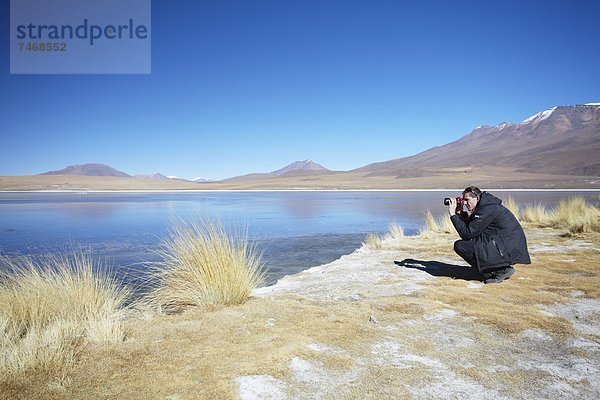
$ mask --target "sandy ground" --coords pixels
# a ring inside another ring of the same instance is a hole
[[[441,301],[422,317],[397,320],[387,315],[384,309],[369,316],[369,320],[381,333],[380,337],[371,343],[371,352],[357,360],[354,368],[341,375],[329,370],[321,363],[296,357],[289,361],[289,376],[285,380],[263,375],[239,377],[236,381],[240,387],[240,399],[296,398],[298,386],[304,386],[298,398],[326,398],[352,391],[346,387],[368,377],[370,366],[393,367],[398,376],[411,369],[419,369],[426,377],[423,381],[404,384],[405,394],[413,398],[451,399],[554,398],[600,398],[600,381],[594,377],[600,376],[600,299],[585,298],[585,292],[572,290],[568,303],[542,307],[541,312],[552,317],[561,317],[573,324],[576,333],[571,337],[558,337],[538,328],[526,329],[515,335],[503,335],[496,330],[456,311],[452,306]],[[255,295],[266,298],[290,294],[322,300],[357,302],[396,296],[420,298],[420,290],[443,275],[444,264],[453,265],[462,264],[454,257],[437,257],[438,266],[412,259],[404,264],[412,267],[393,267],[398,251],[369,250],[364,248],[357,252],[325,266],[314,268],[300,274],[282,279],[277,285],[257,290]],[[468,277],[458,284],[474,294],[485,295],[490,287]],[[321,343],[314,343],[309,346],[316,351],[333,354],[346,352],[344,348],[333,348]],[[587,247],[599,252],[591,243],[582,241],[565,246],[558,251]],[[427,341],[431,347],[425,354],[413,344],[419,340]],[[533,251],[557,251],[554,247],[540,244]],[[531,279],[517,274],[513,279],[520,281]],[[419,268],[437,270],[429,274]],[[508,306],[504,312],[512,312]]]
[[[127,324],[127,340],[116,346],[89,346],[81,350],[80,361],[69,375],[51,383],[34,377],[2,387],[1,398],[135,399],[465,399],[600,399],[600,254],[600,234],[590,234],[568,237],[555,230],[527,230],[533,264],[519,267],[511,279],[499,285],[483,285],[472,272],[452,251],[453,236],[410,238],[384,241],[382,249],[363,248],[334,262],[283,278],[274,286],[256,289],[251,299],[243,305],[209,310],[190,310],[178,315],[136,317]]]

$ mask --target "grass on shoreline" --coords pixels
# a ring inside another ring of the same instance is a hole
[[[238,238],[228,233],[222,224],[209,221],[192,222],[186,223],[180,221],[175,223],[169,237],[164,240],[162,248],[159,252],[164,261],[152,272],[159,284],[149,295],[149,302],[169,311],[177,310],[187,306],[206,307],[221,305],[234,305],[243,303],[249,298],[251,291],[264,280],[264,269],[262,265],[261,256],[245,236]]]
[[[70,369],[77,361],[78,355],[86,345],[95,343],[118,344],[125,339],[124,323],[126,315],[135,312],[141,315],[150,309],[150,315],[156,317],[156,310],[169,312],[178,311],[188,306],[204,308],[220,305],[234,305],[244,303],[249,297],[251,291],[263,280],[263,270],[260,256],[244,237],[238,240],[226,232],[222,225],[206,221],[199,223],[176,223],[169,237],[165,239],[160,253],[165,261],[153,270],[159,284],[147,297],[138,301],[132,306],[125,306],[132,290],[119,284],[108,275],[100,273],[102,266],[94,262],[91,255],[78,251],[63,255],[52,255],[37,259],[23,257],[10,259],[6,257],[0,258],[0,341],[0,375],[9,382],[19,382],[38,375],[55,387],[61,387]]]
[[[98,267],[89,254],[75,251],[71,254],[59,256],[50,256],[37,260],[25,257],[17,259],[1,258],[0,301],[0,376],[12,376],[36,371],[60,378],[74,361],[76,352],[85,342],[118,343],[124,339],[123,323],[126,310],[124,306],[130,290],[121,286],[108,275],[98,273]]]
[[[588,204],[584,198],[576,196],[561,200],[556,207],[548,209],[543,205],[539,204],[530,205],[523,208],[509,195],[502,204],[510,210],[517,219],[531,227],[548,228],[563,230],[570,234],[600,232],[600,203],[595,206]],[[429,209],[424,216],[425,224],[420,230],[417,236],[426,239],[435,240],[447,235],[456,233],[455,229],[447,213],[435,218]],[[365,244],[368,248],[380,250],[386,248],[397,246],[404,235],[398,235],[397,232],[403,232],[403,228],[393,223],[386,234],[380,235],[371,233],[367,236]]]
[[[573,197],[563,200],[561,200],[557,206],[549,210],[541,204],[537,204],[526,208],[523,212],[522,217],[522,221],[542,227],[548,227],[558,229],[566,229],[571,233],[581,233],[600,232],[600,204],[596,206],[589,205],[583,197]]]

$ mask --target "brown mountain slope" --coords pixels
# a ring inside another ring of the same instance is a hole
[[[551,174],[600,176],[600,106],[596,105],[558,106],[537,114],[518,124],[503,123],[494,127],[487,126],[479,127],[459,140],[431,149],[409,157],[373,164],[354,170],[372,176],[413,177],[435,175],[442,169],[451,168],[469,170],[479,167],[508,167],[518,172]]]
[[[305,160],[301,161],[297,161],[278,170],[267,173],[252,173],[227,179],[224,181],[247,181],[285,177],[289,177],[309,175],[317,175],[331,172],[331,171],[319,164],[311,160]]]
[[[57,171],[51,171],[40,174],[41,175],[70,175],[93,176],[101,176],[124,177],[129,177],[131,176],[121,171],[115,169],[105,164],[93,163],[88,163],[86,164],[69,166],[61,170]]]

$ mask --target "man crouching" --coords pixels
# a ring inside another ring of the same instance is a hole
[[[472,266],[477,268],[485,284],[498,283],[509,278],[516,271],[511,265],[518,264],[530,264],[531,262],[528,252],[526,238],[522,228],[515,216],[501,204],[501,200],[487,192],[481,192],[476,186],[469,186],[462,192],[462,203],[466,206],[467,212],[462,212],[462,206],[453,198],[449,199],[448,211],[454,226],[462,240],[454,242],[454,251]]]

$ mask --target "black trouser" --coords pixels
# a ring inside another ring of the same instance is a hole
[[[454,244],[454,251],[468,263],[473,267],[477,268],[477,263],[475,255],[475,251],[474,242],[471,240],[457,240]]]
[[[485,278],[489,277],[493,271],[500,269],[506,268],[507,267],[497,268],[490,268],[482,270],[477,267],[477,262],[475,254],[475,244],[473,240],[459,240],[454,242],[454,248],[455,252],[474,268],[477,268],[479,273]]]

